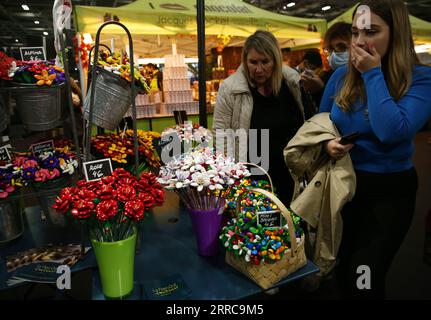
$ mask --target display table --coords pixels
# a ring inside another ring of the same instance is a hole
[[[188,214],[182,209],[178,209],[178,201],[173,196],[168,194],[169,199],[162,208],[157,208],[148,219],[144,220],[138,239],[137,253],[135,259],[135,289],[129,299],[145,299],[144,284],[152,280],[163,279],[175,275],[179,275],[191,291],[191,299],[214,300],[228,300],[241,299],[263,292],[260,287],[224,262],[224,249],[220,247],[220,252],[217,256],[209,258],[198,256],[194,235]],[[7,246],[1,246],[0,289],[5,290],[6,273],[5,257],[15,252],[50,243],[79,243],[80,236],[76,229],[69,228],[51,227],[45,222],[40,221],[40,215],[36,206],[26,209],[27,220],[24,236]],[[281,286],[309,275],[318,272],[318,268],[309,261],[306,266],[297,271],[278,283],[275,287]],[[92,250],[90,250],[83,261],[79,262],[72,268],[72,272],[76,272],[96,266],[95,258]],[[96,300],[104,299],[99,283],[97,268],[93,268],[91,283],[92,298]]]

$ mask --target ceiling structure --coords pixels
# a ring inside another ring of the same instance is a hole
[[[313,18],[323,18],[327,20],[331,20],[341,14],[360,1],[358,0],[287,0],[283,1],[277,0],[244,0],[247,2],[263,9],[285,14],[302,17]],[[411,14],[417,17],[431,22],[431,0],[406,0],[404,1],[407,5]],[[330,9],[325,11],[321,9],[326,6],[330,6]],[[289,5],[291,3],[295,5]]]
[[[41,39],[45,36],[51,42],[53,34],[52,7],[55,0],[0,0],[0,47],[16,48],[22,46],[32,45],[32,39]],[[322,18],[330,20],[343,13],[357,2],[356,0],[298,0],[294,1],[266,0],[244,0],[244,1],[261,8],[282,14],[311,18]],[[410,13],[417,17],[431,22],[431,0],[406,0]],[[114,7],[121,6],[132,2],[135,0],[72,0],[72,5],[84,5]],[[330,6],[330,10],[322,11],[323,6]],[[29,11],[22,8],[23,4],[28,5]]]

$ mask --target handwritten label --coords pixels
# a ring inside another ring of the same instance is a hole
[[[92,181],[97,181],[102,179],[103,177],[112,175],[113,170],[112,167],[111,159],[108,158],[104,159],[86,162],[83,163],[85,177],[87,182]]]
[[[5,146],[0,148],[0,161],[9,162],[10,162],[11,158],[9,152],[8,153],[8,148]]]
[[[257,212],[257,224],[261,224],[263,228],[280,228],[281,226],[281,213],[278,209],[273,211],[267,211]]]
[[[31,145],[32,152],[35,157],[40,157],[38,156],[46,152],[53,152],[54,150],[54,144],[53,140],[48,140],[50,141],[46,141],[38,143]]]
[[[43,47],[21,47],[20,49],[21,57],[23,61],[29,61],[46,60],[46,56],[45,51]]]

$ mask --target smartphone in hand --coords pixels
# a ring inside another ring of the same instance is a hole
[[[340,144],[345,145],[349,144],[353,144],[360,134],[358,131],[347,135],[342,136],[339,142]]]

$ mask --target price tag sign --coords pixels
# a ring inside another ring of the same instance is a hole
[[[96,160],[83,163],[84,172],[85,176],[87,182],[101,180],[103,177],[112,175],[113,170],[112,167],[111,160],[110,158],[106,158],[104,159]]]
[[[266,211],[258,212],[256,213],[257,217],[257,224],[261,224],[263,228],[281,228],[282,225],[281,214],[280,210],[276,210],[272,211]]]
[[[39,155],[44,153],[47,152],[53,152],[54,150],[54,144],[53,140],[48,140],[50,141],[46,141],[38,143],[31,145],[32,152],[34,156],[35,157],[39,157]]]
[[[0,147],[0,161],[9,162],[11,161],[11,159],[10,155],[8,151],[8,149],[5,145],[4,147]]]
[[[46,60],[46,56],[45,51],[43,47],[21,47],[20,49],[21,57],[23,61],[29,61]]]

